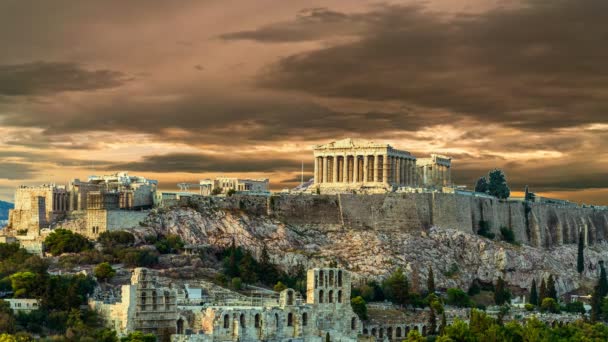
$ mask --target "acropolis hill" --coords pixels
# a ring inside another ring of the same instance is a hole
[[[340,266],[364,276],[383,275],[397,264],[411,270],[425,267],[412,243],[424,244],[438,237],[430,251],[446,247],[454,254],[442,253],[432,260],[438,270],[443,270],[455,263],[461,265],[463,255],[468,255],[467,267],[478,266],[454,280],[446,278],[438,281],[458,281],[464,287],[475,278],[491,281],[499,273],[512,272],[511,283],[527,287],[526,267],[539,268],[554,264],[554,274],[563,273],[559,281],[562,291],[573,290],[584,278],[578,279],[576,274],[569,275],[562,269],[575,269],[563,263],[575,263],[575,252],[563,252],[576,247],[580,230],[590,248],[588,259],[606,259],[608,252],[603,246],[608,239],[608,211],[601,207],[579,206],[568,201],[502,199],[453,187],[451,178],[452,166],[450,157],[434,154],[424,160],[389,145],[347,139],[314,147],[316,179],[308,187],[295,192],[266,195],[244,191],[228,196],[157,193],[155,181],[122,173],[112,176],[93,178],[87,182],[74,182],[67,188],[55,186],[19,189],[17,199],[23,199],[11,216],[9,231],[28,229],[28,236],[36,239],[46,226],[66,228],[94,239],[102,232],[125,229],[143,234],[149,229],[161,233],[178,233],[188,244],[226,246],[234,239],[244,246],[258,252],[262,244],[269,244],[279,264],[289,268],[299,263],[312,267],[321,266],[336,258]],[[481,238],[476,234],[483,223],[499,238],[501,227],[511,228],[520,247]],[[459,237],[462,249],[455,250],[453,237]],[[368,254],[370,246],[377,246],[377,253]],[[453,232],[447,242],[445,231]],[[209,181],[205,180],[200,186],[208,187]],[[537,260],[530,265],[527,260]]]

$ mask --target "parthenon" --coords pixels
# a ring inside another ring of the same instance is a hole
[[[314,177],[316,188],[332,191],[363,189],[379,189],[391,191],[401,187],[432,187],[436,188],[449,185],[451,181],[450,172],[451,158],[432,154],[431,158],[423,159],[422,165],[418,166],[416,157],[409,152],[396,149],[387,144],[351,139],[349,138],[314,147]]]

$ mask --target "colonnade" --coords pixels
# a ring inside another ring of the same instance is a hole
[[[441,164],[434,164],[423,167],[422,177],[423,184],[433,185],[440,186],[449,186],[451,183],[451,173],[450,166],[445,165]]]
[[[69,208],[69,194],[66,192],[57,193],[59,192],[53,192],[52,195],[52,211],[67,211]]]
[[[395,185],[407,185],[414,186],[417,184],[416,175],[416,160],[412,157],[405,157],[401,155],[373,154],[332,154],[315,157],[315,183],[387,183]]]

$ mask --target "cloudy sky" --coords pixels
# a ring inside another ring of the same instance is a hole
[[[496,167],[504,169],[513,190],[520,192],[527,183],[536,192],[587,203],[608,204],[608,0],[431,0],[425,1],[271,0],[160,0],[48,1],[2,0],[0,10],[0,199],[11,200],[15,185],[58,182],[121,170],[160,180],[163,189],[176,190],[176,182],[193,182],[220,174],[270,178],[274,190],[297,184],[302,160],[308,177],[312,174],[312,145],[349,137],[384,141],[423,157],[434,151],[453,156],[453,177],[456,183],[471,186],[479,176]]]

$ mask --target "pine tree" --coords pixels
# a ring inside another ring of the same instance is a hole
[[[384,293],[396,304],[403,305],[407,304],[407,302],[409,295],[409,284],[407,278],[403,272],[403,271],[399,266],[396,271],[392,273],[390,277],[385,280],[383,285]]]
[[[537,291],[537,285],[535,279],[533,279],[531,288],[530,292],[530,296],[529,300],[530,304],[537,306],[539,305],[539,299]]]
[[[445,330],[447,326],[447,323],[445,311],[442,313],[441,326],[440,331],[440,335],[444,335],[445,334]]]
[[[547,287],[544,277],[541,282],[539,294],[539,305],[546,297],[547,299]]]
[[[489,173],[488,190],[489,194],[496,197],[500,199],[507,199],[510,195],[510,190],[508,186],[506,181],[506,177],[503,171],[498,169],[495,169]]]
[[[488,192],[488,183],[486,177],[480,177],[477,181],[475,185],[475,192],[486,193]]]
[[[603,298],[607,295],[608,295],[608,281],[605,267],[604,266],[604,262],[600,260],[599,266],[600,264],[600,276],[598,284],[600,297]]]
[[[557,292],[555,282],[553,275],[550,275],[547,282],[547,290],[546,294],[548,298],[551,298],[557,301]]]
[[[577,272],[582,275],[584,271],[584,248],[585,246],[583,230],[579,231],[578,251],[577,260]]]
[[[434,275],[432,266],[430,266],[430,267],[427,280],[427,289],[429,294],[431,294],[435,293],[435,286]]]

